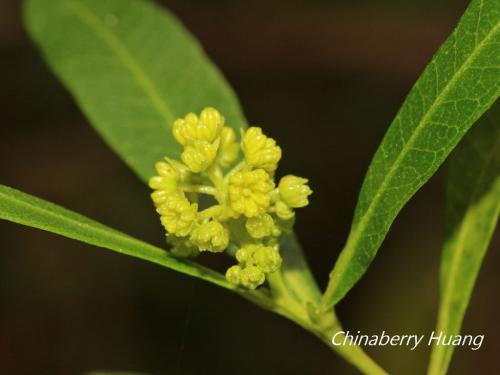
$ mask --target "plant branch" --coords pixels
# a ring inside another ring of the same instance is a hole
[[[267,309],[289,319],[315,335],[331,349],[363,373],[369,375],[387,375],[387,372],[384,370],[365,353],[361,347],[354,345],[344,345],[334,346],[332,343],[332,337],[337,333],[342,331],[342,327],[333,310],[316,317],[313,312],[315,308],[309,305],[306,306],[298,302],[290,293],[284,281],[281,269],[267,276],[270,287],[271,295],[274,302],[271,309]]]

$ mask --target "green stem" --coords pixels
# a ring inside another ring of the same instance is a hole
[[[283,277],[281,270],[265,275],[270,287],[272,297],[278,306],[286,310],[287,314],[292,316],[296,319],[300,319],[303,325],[311,326],[309,315],[303,305],[301,304],[292,296],[285,283]]]
[[[332,337],[337,333],[342,331],[342,327],[334,312],[324,313],[318,317],[313,317],[313,314],[308,311],[308,307],[301,304],[292,296],[283,279],[281,271],[280,270],[267,275],[267,279],[270,287],[271,295],[274,304],[270,310],[291,320],[315,335],[330,348],[363,373],[367,375],[387,375],[387,372],[384,370],[365,353],[361,347],[354,345],[344,345],[334,346],[332,343]]]
[[[215,196],[218,194],[217,189],[211,186],[203,185],[197,185],[185,184],[180,186],[181,190],[186,191],[184,192],[199,193]]]
[[[199,212],[198,215],[198,220],[202,221],[210,218],[218,214],[219,214],[222,209],[223,208],[219,205],[215,205],[207,208],[204,210]]]
[[[334,346],[332,343],[332,337],[339,332],[344,332],[334,313],[331,313],[328,320],[332,321],[325,326],[321,326],[318,331],[314,332],[324,343],[347,361],[359,369],[362,373],[370,375],[387,375],[388,373],[383,369],[366,354],[361,347],[354,345],[342,345]],[[343,342],[344,335],[343,333],[339,335]]]

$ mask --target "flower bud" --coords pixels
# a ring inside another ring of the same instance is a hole
[[[227,247],[229,243],[229,233],[227,229],[219,222],[215,220],[212,220],[208,222],[200,225],[198,228],[194,229],[191,235],[191,240],[201,251],[220,252],[224,251]]]
[[[256,289],[259,285],[263,284],[265,280],[265,276],[261,269],[255,266],[250,266],[243,268],[240,274],[240,283],[244,286],[250,289]]]
[[[219,145],[219,141],[218,140],[213,143],[210,143],[206,141],[195,141],[192,145],[186,146],[181,156],[182,161],[186,164],[190,171],[194,173],[198,173],[208,168],[214,161],[217,154],[217,150]]]
[[[173,133],[174,137],[181,145],[186,146],[192,145],[194,142],[203,141],[210,143],[214,142],[219,136],[225,121],[218,111],[212,108],[205,108],[201,113],[199,117],[192,113],[188,114],[184,119],[177,119],[173,125]]]
[[[307,179],[291,175],[287,175],[281,179],[278,187],[281,199],[290,207],[295,208],[303,207],[308,205],[308,196],[313,193],[307,184],[308,180]]]
[[[271,199],[270,193],[274,187],[274,183],[266,172],[262,169],[256,169],[256,170],[244,172],[239,172],[230,177],[229,184],[229,194],[231,209],[248,217],[252,217],[264,214],[269,207]]]
[[[172,128],[172,132],[174,136],[178,143],[184,146],[188,144],[189,140],[187,132],[188,132],[187,123],[186,125],[186,120],[184,119],[179,118],[174,121]]]
[[[163,190],[156,190],[158,191],[154,191],[151,195],[151,197],[156,208],[157,207],[158,207],[165,203],[168,198],[171,194],[170,192]]]
[[[164,161],[160,161],[155,164],[155,168],[159,176],[173,179],[178,180],[180,176],[179,175],[179,171],[173,166],[169,163]]]
[[[161,215],[161,222],[168,232],[177,236],[182,237],[186,236],[190,233],[197,216],[197,211],[198,205],[194,203],[190,204],[189,200],[183,195],[178,193],[170,196],[168,198],[156,211]]]
[[[241,247],[243,248],[238,249],[235,255],[236,258],[239,263],[246,265],[252,265],[253,263],[253,255],[258,246],[253,244],[248,245]]]
[[[250,127],[244,134],[242,142],[242,148],[245,155],[245,159],[248,165],[257,168],[261,168],[272,174],[277,168],[278,163],[281,158],[281,149],[272,138],[267,137],[262,133],[262,129],[258,127]]]
[[[227,269],[225,276],[228,281],[235,284],[240,284],[241,280],[242,269],[240,266],[236,265]]]
[[[271,216],[267,213],[262,215],[254,217],[249,218],[246,222],[245,226],[249,234],[254,238],[258,239],[269,236],[273,233],[274,226],[274,222]]]
[[[160,191],[169,192],[174,192],[178,187],[178,183],[180,179],[180,174],[176,169],[166,162],[161,161],[155,164],[158,175],[153,177],[149,180],[149,186],[153,189]]]
[[[219,136],[224,124],[224,119],[217,110],[211,107],[207,107],[201,111],[199,120],[200,124],[199,126],[200,134],[205,140],[212,141]]]
[[[270,247],[261,247],[254,252],[253,257],[256,266],[260,268],[263,272],[268,273],[274,272],[280,268],[282,261],[282,259],[278,251]]]

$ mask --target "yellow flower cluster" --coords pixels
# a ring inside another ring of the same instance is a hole
[[[236,253],[236,258],[239,264],[231,267],[227,270],[226,275],[227,279],[233,283],[240,284],[250,289],[254,289],[265,281],[265,274],[274,272],[278,270],[282,262],[282,259],[279,253],[277,245],[271,247],[258,244],[250,244],[239,249]]]
[[[194,257],[202,251],[223,252],[232,244],[237,250],[235,254],[238,264],[229,268],[226,273],[226,278],[233,283],[254,289],[265,282],[266,274],[277,272],[282,262],[278,246],[282,235],[291,229],[294,219],[294,209],[308,205],[308,196],[312,193],[306,179],[290,175],[283,177],[276,187],[274,175],[281,157],[281,149],[272,138],[266,137],[261,128],[253,127],[241,132],[241,145],[237,142],[234,130],[226,126],[224,117],[214,108],[206,108],[198,115],[191,113],[175,121],[172,129],[174,138],[183,148],[179,161],[166,158],[156,164],[157,175],[151,178],[149,184],[154,191],[151,196],[167,234],[167,241],[172,246],[171,254],[181,257]],[[236,164],[241,149],[244,159]],[[204,199],[207,194],[212,199]]]

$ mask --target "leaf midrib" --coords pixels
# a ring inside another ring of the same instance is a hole
[[[168,126],[174,123],[175,117],[172,110],[168,107],[167,102],[162,96],[152,81],[116,34],[111,32],[103,23],[95,13],[78,0],[74,0],[65,4],[68,9],[85,25],[89,27],[116,55],[137,83],[144,91],[150,100],[153,107],[163,118]]]
[[[391,166],[387,176],[379,187],[366,212],[350,236],[349,247],[347,249],[349,255],[351,255],[360,239],[366,225],[372,215],[373,211],[378,204],[384,191],[398,169],[401,162],[412,148],[412,144],[419,135],[427,121],[434,113],[441,103],[443,99],[472,63],[487,42],[496,32],[500,24],[500,22],[498,22],[476,47],[473,53],[469,55],[462,65],[456,72],[445,87],[436,98],[420,121],[401,152]],[[342,275],[341,271],[337,271],[336,275]]]

